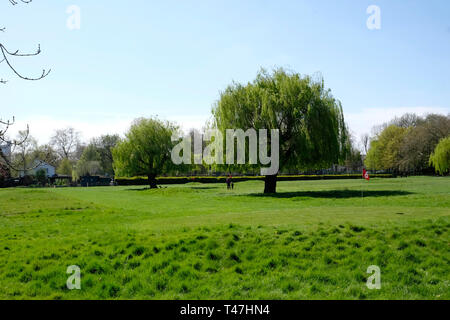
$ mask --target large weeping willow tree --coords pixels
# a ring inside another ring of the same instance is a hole
[[[279,170],[299,170],[325,167],[343,161],[349,150],[349,139],[340,102],[333,97],[329,89],[325,88],[322,79],[318,80],[279,68],[269,72],[261,70],[254,81],[245,85],[237,83],[233,83],[226,88],[213,108],[214,126],[225,134],[226,129],[241,129],[245,131],[252,128],[256,130],[263,129],[279,129]],[[276,193],[277,174],[271,175],[266,175],[264,193]],[[243,171],[248,169],[247,165],[239,166],[234,165],[233,170],[239,169]],[[269,137],[268,142],[269,151],[271,143]]]

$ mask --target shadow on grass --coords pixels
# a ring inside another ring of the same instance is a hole
[[[125,191],[146,191],[151,190],[149,187],[143,187],[141,188],[133,188],[125,189]],[[158,189],[153,189],[153,190],[157,190]]]
[[[286,198],[304,197],[317,198],[361,198],[363,193],[359,190],[330,190],[328,191],[310,191],[288,192],[283,192],[271,194],[255,193],[249,194],[246,196],[261,197]],[[405,191],[393,190],[378,190],[372,191],[368,190],[363,192],[364,198],[371,197],[403,196],[413,194],[413,193]]]
[[[216,187],[190,187],[190,189],[203,190],[219,189]]]
[[[169,187],[166,185],[161,185],[156,189],[152,189],[148,187],[137,188],[133,188],[125,189],[125,191],[144,191],[153,190],[166,189]],[[186,187],[186,189],[199,190],[203,190],[218,189],[215,187]]]
[[[162,187],[158,186],[158,188],[155,188],[151,189],[150,187],[134,188],[125,189],[125,191],[143,191],[156,190],[165,189],[168,187],[164,186]]]

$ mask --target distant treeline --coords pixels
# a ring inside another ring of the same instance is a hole
[[[381,126],[375,128],[374,136],[370,140],[370,146],[364,163],[367,168],[374,170],[380,170],[389,171],[394,173],[423,174],[431,174],[435,172],[435,168],[443,174],[447,171],[448,165],[448,147],[444,140],[450,136],[450,115],[429,114],[425,117],[421,117],[414,114],[405,114],[405,115]],[[432,156],[436,148],[439,143],[442,143],[441,147],[443,155]]]

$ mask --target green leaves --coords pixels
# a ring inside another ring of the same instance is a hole
[[[435,149],[434,153],[430,157],[430,165],[432,165],[438,173],[443,175],[449,171],[450,167],[450,135],[446,138],[441,139]]]
[[[280,162],[281,170],[286,169],[314,168],[329,165],[343,160],[349,148],[348,136],[340,103],[331,95],[330,91],[324,88],[323,81],[315,81],[309,76],[303,77],[297,73],[287,72],[281,68],[275,70],[271,73],[261,69],[254,81],[245,85],[234,83],[227,87],[218,100],[212,111],[216,127],[223,132],[227,129],[241,129],[245,131],[250,128],[259,129],[280,129]],[[233,169],[248,170],[248,166],[241,166]]]
[[[118,143],[113,150],[114,167],[117,175],[123,176],[156,175],[168,171],[172,168],[172,164],[170,155],[173,144],[171,138],[173,133],[179,130],[175,125],[169,122],[164,122],[155,118],[141,118],[134,121],[134,122],[126,135],[126,139]]]

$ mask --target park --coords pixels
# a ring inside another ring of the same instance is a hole
[[[1,228],[0,233],[0,275],[1,299],[395,299],[448,299],[449,264],[448,235],[450,224],[449,212],[450,202],[448,177],[410,177],[406,178],[374,178],[370,182],[360,179],[280,182],[277,195],[265,195],[261,192],[263,181],[238,182],[233,191],[226,190],[223,184],[200,184],[170,185],[161,189],[149,189],[144,186],[40,189],[0,189]],[[66,268],[75,264],[81,268],[81,290],[68,290]],[[369,290],[366,284],[368,276],[366,269],[377,264],[381,270],[381,290]]]
[[[442,12],[449,12],[447,3],[405,7],[394,4],[372,5],[286,1],[282,4],[251,2],[233,4],[214,2],[198,8],[191,4],[138,1],[132,4],[110,3],[107,8],[88,2],[82,6],[26,0],[1,1],[0,47],[0,300],[186,300],[178,311],[178,316],[267,315],[286,310],[258,300],[450,300],[450,123],[448,79],[448,34],[443,35]],[[251,300],[248,305],[240,303],[198,304],[196,300]],[[69,15],[61,30],[55,27],[64,14]],[[38,35],[40,41],[31,47],[29,38]],[[177,312],[173,301],[168,311]]]

